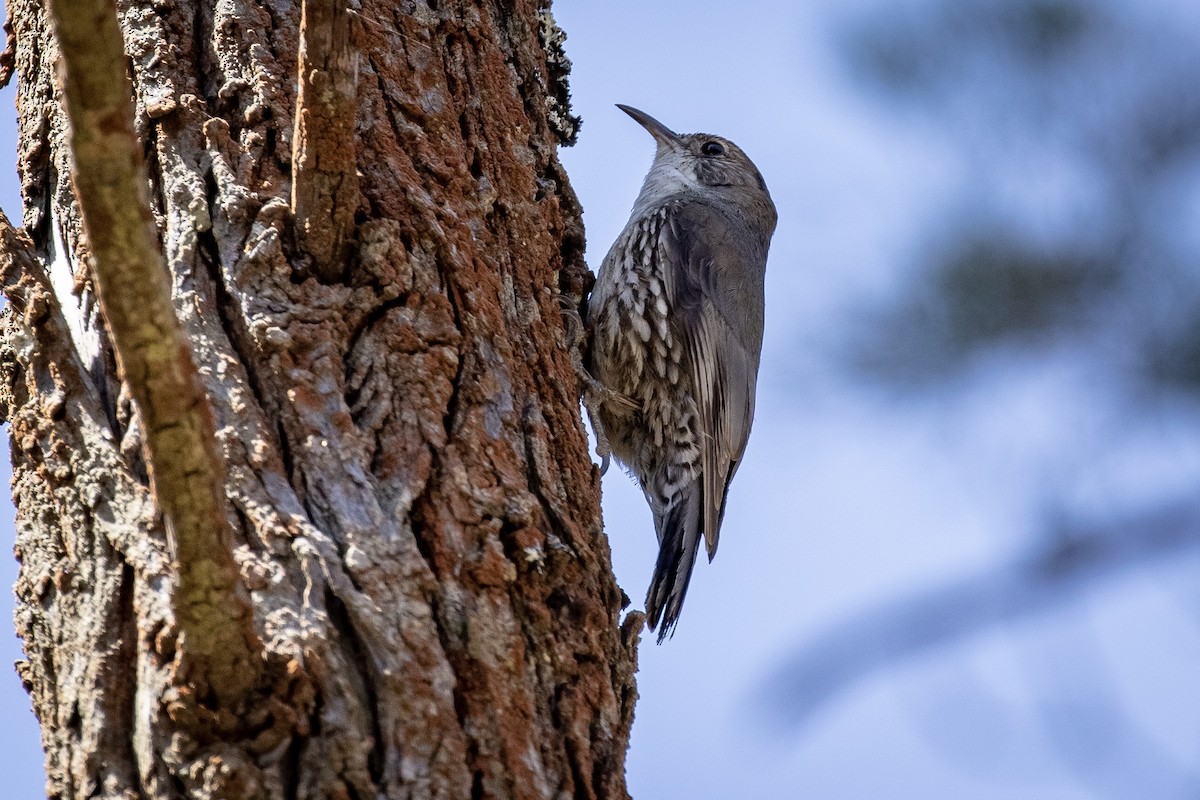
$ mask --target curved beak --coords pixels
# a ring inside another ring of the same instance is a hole
[[[628,114],[651,134],[659,145],[672,147],[680,145],[680,136],[648,114],[638,109],[622,104],[616,104],[618,108]]]

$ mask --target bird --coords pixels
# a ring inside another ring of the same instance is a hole
[[[653,137],[657,149],[628,221],[601,263],[586,311],[587,349],[583,365],[598,386],[584,401],[606,466],[609,453],[637,479],[652,512],[660,550],[646,598],[646,618],[660,645],[676,628],[702,537],[710,563],[716,553],[729,487],[745,452],[753,418],[764,323],[765,271],[770,241],[777,223],[777,212],[761,173],[741,148],[728,139],[713,134],[678,134],[642,110],[617,104]]]

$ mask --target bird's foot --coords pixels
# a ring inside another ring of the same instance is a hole
[[[576,305],[570,298],[561,295],[560,304],[566,330],[567,346],[573,370],[582,387],[581,398],[597,441],[596,453],[601,458],[600,471],[602,475],[606,472],[610,463],[611,449],[604,427],[596,411],[601,404],[608,403],[633,411],[640,410],[641,406],[634,400],[605,386],[590,373],[582,361],[587,336],[585,327]]]

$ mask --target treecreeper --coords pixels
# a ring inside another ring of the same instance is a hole
[[[658,148],[628,221],[601,264],[586,312],[590,346],[583,360],[592,379],[584,397],[605,463],[610,453],[637,478],[652,511],[660,550],[646,601],[646,617],[660,644],[677,624],[702,538],[710,561],[716,553],[729,487],[745,451],[753,419],[764,322],[764,280],[769,244],[777,222],[777,213],[759,169],[735,143],[714,134],[677,134],[639,109],[618,105],[652,135]]]

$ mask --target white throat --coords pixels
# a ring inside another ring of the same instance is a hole
[[[673,158],[661,159],[655,161],[647,175],[632,211],[635,216],[640,216],[664,200],[699,186],[694,177],[680,168]]]

